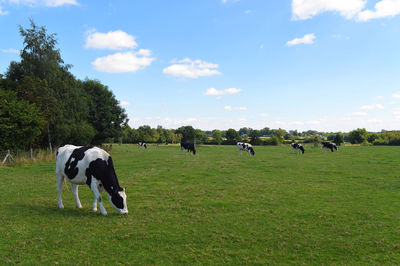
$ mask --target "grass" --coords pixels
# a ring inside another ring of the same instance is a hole
[[[107,217],[91,212],[92,193],[87,186],[80,186],[80,196],[84,209],[76,209],[71,191],[65,187],[63,192],[64,210],[57,209],[57,198],[54,161],[0,168],[0,264],[192,264],[397,264],[400,260],[400,147],[339,147],[339,152],[329,153],[307,145],[305,155],[291,154],[288,146],[269,147],[255,147],[256,157],[238,156],[235,146],[200,146],[196,156],[182,155],[177,146],[150,146],[146,151],[134,145],[114,145],[112,155],[120,184],[127,187],[129,215],[119,215],[106,201]]]

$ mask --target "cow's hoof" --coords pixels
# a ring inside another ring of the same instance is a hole
[[[104,215],[102,216],[107,216],[108,214],[109,213],[105,212],[100,214]]]
[[[62,205],[57,206],[61,209],[64,209],[64,206]]]
[[[94,212],[97,212],[98,209],[96,208],[91,210]]]
[[[81,205],[80,206],[76,206],[76,208],[80,209],[84,207]]]

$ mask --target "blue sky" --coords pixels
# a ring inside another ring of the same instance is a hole
[[[12,60],[19,60],[19,51],[22,47],[22,39],[18,31],[18,25],[28,28],[30,17],[40,26],[46,26],[48,33],[56,33],[59,47],[65,63],[73,65],[71,71],[78,79],[97,79],[110,88],[127,112],[132,128],[145,125],[173,128],[188,125],[205,130],[248,127],[259,129],[264,127],[302,130],[314,129],[324,131],[348,131],[360,127],[372,131],[400,129],[400,0],[282,0],[278,1],[256,0],[157,0],[135,1],[32,0],[0,0],[0,73],[4,73]]]

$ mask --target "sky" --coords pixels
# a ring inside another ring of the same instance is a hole
[[[109,88],[128,114],[129,125],[134,128],[145,125],[173,128],[189,125],[204,130],[250,127],[254,129],[261,129],[265,127],[304,131],[309,129],[330,132],[346,132],[358,128],[374,131],[400,129],[400,0],[153,0],[85,1],[81,0],[0,0],[0,73],[5,73],[11,61],[20,61],[19,52],[23,47],[23,40],[18,31],[18,25],[29,29],[29,19],[33,19],[37,25],[46,27],[48,34],[55,33],[64,63],[74,66],[69,70],[79,79],[96,79]]]

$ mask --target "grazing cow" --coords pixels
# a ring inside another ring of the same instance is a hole
[[[237,144],[239,155],[242,155],[242,152],[243,150],[247,152],[249,154],[247,155],[254,156],[255,154],[255,152],[251,144],[247,143],[239,142]]]
[[[335,149],[337,151],[338,149],[335,143],[329,142],[322,142],[322,151],[324,151],[328,149],[332,151],[330,152],[334,152]]]
[[[303,144],[295,143],[291,143],[292,151],[293,153],[296,149],[299,153],[300,151],[303,155],[305,151],[305,150],[303,146],[301,145]]]
[[[56,163],[57,188],[58,194],[58,208],[64,208],[61,196],[64,178],[68,179],[71,183],[71,190],[74,196],[77,208],[82,208],[78,195],[78,185],[86,184],[90,187],[94,194],[94,201],[92,207],[92,211],[97,211],[97,202],[99,203],[101,215],[108,215],[103,205],[101,192],[107,192],[111,205],[122,214],[128,213],[126,199],[125,188],[120,187],[114,168],[111,156],[103,150],[97,147],[87,146],[87,147],[68,145],[59,148],[57,152]]]
[[[192,152],[194,156],[196,153],[195,145],[192,143],[187,143],[181,142],[181,151],[183,154],[183,150],[186,149],[189,153]]]
[[[137,144],[141,147],[145,147],[143,148],[147,149],[147,144],[144,142],[140,142]]]

